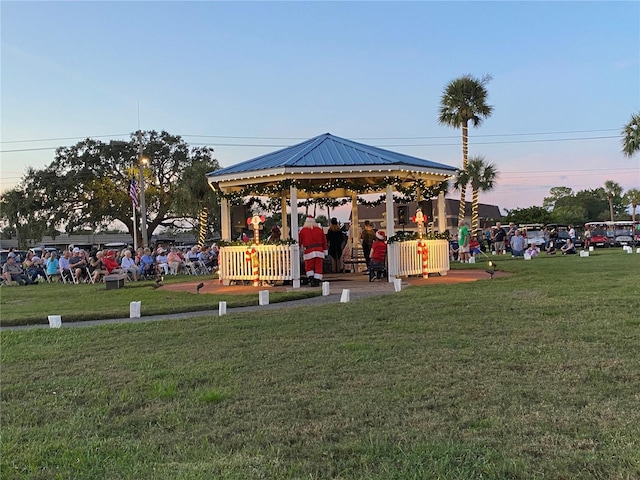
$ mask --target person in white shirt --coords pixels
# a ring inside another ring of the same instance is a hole
[[[132,252],[130,250],[126,250],[121,262],[121,269],[126,272],[131,276],[134,281],[138,281],[139,277],[139,270],[132,256]]]

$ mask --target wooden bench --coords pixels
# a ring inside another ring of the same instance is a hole
[[[112,289],[118,289],[123,287],[128,276],[127,274],[112,274],[104,276],[104,280],[107,290]]]
[[[351,265],[351,270],[355,272],[355,265],[362,264],[366,265],[366,261],[364,255],[362,247],[351,248],[351,253],[350,258],[347,259],[343,258],[343,263],[346,265]]]

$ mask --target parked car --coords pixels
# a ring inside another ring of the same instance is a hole
[[[614,246],[630,246],[634,244],[633,233],[631,229],[620,229],[616,228],[614,232]]]
[[[557,237],[555,240],[555,245],[556,249],[560,249],[566,242],[569,237],[569,228],[567,225],[557,224],[550,224],[546,226],[550,232],[556,231]],[[580,237],[576,231],[576,234],[574,242],[574,246],[577,248],[584,248],[584,241],[581,236]]]
[[[519,227],[523,233],[527,240],[528,245],[535,244],[539,248],[544,248],[546,242],[544,237],[543,224],[526,224],[524,225],[520,225]]]
[[[603,228],[596,228],[592,231],[590,244],[595,247],[605,247],[607,248],[612,246],[614,237],[612,232]]]
[[[16,258],[19,264],[20,263],[25,260],[27,253],[26,251],[18,250],[14,250],[13,253],[15,253],[17,258]],[[4,265],[6,262],[8,257],[9,251],[10,250],[4,250],[0,251],[0,265]]]

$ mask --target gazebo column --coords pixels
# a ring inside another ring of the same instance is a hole
[[[447,229],[446,208],[445,192],[441,192],[438,196],[437,203],[438,227],[440,233],[444,233]]]
[[[358,214],[357,195],[354,191],[351,195],[352,215],[351,231],[350,235],[351,251],[354,251],[357,247],[358,242],[359,238],[359,223]]]
[[[393,189],[391,184],[386,187],[386,216],[387,238],[395,235],[394,201],[393,196]],[[388,263],[397,261],[396,256],[388,255],[387,259]],[[389,269],[388,272],[397,272],[397,268],[396,265],[388,265]],[[393,283],[395,277],[390,274],[388,276],[388,282]]]
[[[300,259],[298,218],[298,204],[297,189],[291,185],[290,190],[291,216],[291,239],[295,240],[295,244],[291,246],[291,250],[292,254],[291,258],[292,266],[291,264],[293,280],[292,279],[293,288],[300,288]],[[286,217],[286,208],[283,213]]]
[[[226,198],[222,198],[220,203],[221,211],[221,236],[222,240],[227,241],[231,241],[231,223],[230,206],[228,201]]]
[[[289,229],[288,224],[287,213],[287,209],[286,194],[282,194],[281,199],[282,223],[282,238],[291,238]]]
[[[393,189],[391,185],[386,186],[386,213],[387,233],[387,237],[395,236],[395,227],[394,208]]]

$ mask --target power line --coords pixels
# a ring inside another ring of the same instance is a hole
[[[580,133],[588,133],[612,131],[618,131],[621,129],[615,128],[610,128],[606,129],[574,130],[548,132],[511,133],[501,134],[474,134],[471,138],[496,137],[524,136],[569,134]],[[251,136],[208,135],[186,134],[182,134],[182,137],[234,139],[259,140],[306,140],[306,137],[273,137]],[[92,138],[101,138],[130,136],[130,133],[121,133],[121,134],[67,137],[36,139],[10,140],[0,141],[0,144],[11,143],[22,143],[52,141],[70,140]],[[423,136],[401,137],[354,137],[355,140],[410,140],[460,138],[460,135],[450,135],[448,136]]]
[[[72,140],[76,139],[97,138],[117,137],[126,136],[130,136],[129,132],[124,134],[104,135],[91,136],[75,137],[66,137],[52,138],[40,139],[20,140],[16,140],[0,141],[0,144],[9,143],[25,143],[36,142],[53,141]]]

